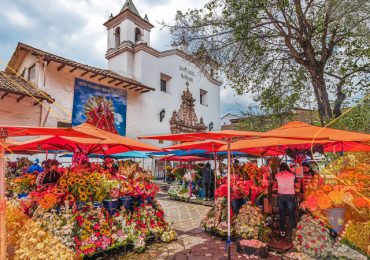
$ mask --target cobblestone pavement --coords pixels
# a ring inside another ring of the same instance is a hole
[[[199,226],[201,220],[206,214],[210,208],[202,205],[190,204],[178,201],[172,201],[167,197],[162,195],[158,199],[164,209],[168,221],[173,223],[173,225],[178,234],[179,239],[168,244],[162,243],[156,243],[149,246],[144,253],[138,254],[131,253],[119,259],[138,259],[179,260],[225,259],[227,259],[227,256],[225,248],[225,242],[209,235]],[[232,255],[232,259],[250,259],[236,252],[235,244],[232,244],[231,249]],[[273,256],[268,259],[280,259],[280,257]]]

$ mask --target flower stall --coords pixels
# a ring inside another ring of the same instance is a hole
[[[305,216],[306,220],[302,219],[297,232],[296,244],[299,250],[313,257],[321,257],[333,252],[337,254],[342,253],[350,259],[366,259],[365,255],[370,256],[369,238],[370,236],[370,162],[368,158],[368,154],[352,154],[350,153],[338,158],[321,170],[322,175],[324,178],[324,183],[315,187],[309,187],[304,194],[304,200],[301,204],[302,208],[315,217],[314,218]],[[330,242],[321,245],[302,241],[302,234],[313,227],[306,227],[308,222],[312,222],[311,226],[319,227],[323,236],[331,235],[330,239],[325,239]],[[322,246],[328,247],[326,251],[321,251]]]
[[[98,164],[75,165],[65,170],[65,172],[55,185],[39,186],[32,190],[28,190],[28,196],[20,199],[16,196],[9,200],[7,214],[8,246],[12,247],[15,258],[20,259],[30,259],[36,255],[43,256],[39,259],[72,259],[75,255],[88,257],[99,254],[106,255],[124,249],[131,248],[137,252],[142,252],[145,248],[147,242],[156,241],[169,242],[177,238],[176,232],[172,228],[170,224],[165,221],[163,209],[154,197],[160,188],[151,181],[152,177],[135,163],[120,163],[118,171],[115,176],[106,171]],[[17,178],[25,179],[30,176],[25,175]],[[12,234],[17,234],[16,239]]]

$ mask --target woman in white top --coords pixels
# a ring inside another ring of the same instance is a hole
[[[283,162],[279,167],[279,172],[275,175],[278,185],[278,194],[277,203],[279,210],[279,223],[281,236],[286,236],[285,219],[286,210],[288,209],[290,221],[290,229],[292,230],[296,228],[296,218],[295,214],[296,210],[295,189],[295,174],[292,172],[287,164]]]

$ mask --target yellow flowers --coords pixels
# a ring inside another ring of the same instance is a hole
[[[86,187],[82,186],[78,187],[78,191],[81,195],[81,193],[86,193]]]
[[[100,173],[96,172],[92,173],[85,172],[81,173],[75,172],[70,172],[64,175],[63,175],[58,184],[58,188],[66,192],[70,192],[74,197],[67,196],[66,200],[72,200],[76,199],[84,202],[90,199],[93,200],[92,195],[97,193],[100,188],[101,190],[101,182],[104,177]]]
[[[67,201],[74,201],[75,199],[73,195],[72,194],[68,194],[65,199]]]
[[[80,200],[84,202],[85,201],[86,201],[88,197],[87,196],[85,193],[83,193],[79,194],[79,196]]]
[[[336,190],[331,191],[328,195],[329,197],[335,205],[339,205],[343,203],[344,193],[344,191]]]

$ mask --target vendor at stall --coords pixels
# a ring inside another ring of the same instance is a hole
[[[205,194],[205,200],[207,200],[211,198],[210,190],[211,186],[211,182],[213,177],[212,175],[212,171],[211,166],[209,162],[208,161],[204,168],[202,168],[202,172],[201,170],[202,176],[203,187]]]
[[[308,162],[303,162],[302,165],[303,169],[302,192],[303,194],[307,188],[313,185],[316,186],[322,183],[323,182],[322,178],[320,178],[319,174],[315,171],[312,168]],[[316,187],[312,187],[310,188],[314,188]]]
[[[39,164],[39,160],[37,157],[34,161],[33,165],[32,165],[28,168],[27,173],[35,173],[33,172],[39,173],[43,171],[43,166],[42,168]]]
[[[106,158],[104,161],[104,170],[109,172],[111,175],[115,176],[118,170],[116,165],[114,165],[114,163],[113,159],[109,158]]]
[[[50,160],[48,163],[48,167],[41,173],[38,176],[36,180],[36,184],[41,186],[44,185],[48,185],[57,183],[62,174],[58,172],[58,170],[59,162],[56,160]]]
[[[282,162],[279,167],[279,172],[275,176],[277,182],[278,188],[278,194],[277,203],[279,210],[279,221],[280,233],[282,237],[285,237],[286,233],[285,219],[286,209],[289,212],[290,228],[292,230],[296,228],[296,209],[295,186],[295,174],[291,171],[289,167],[286,163]]]

